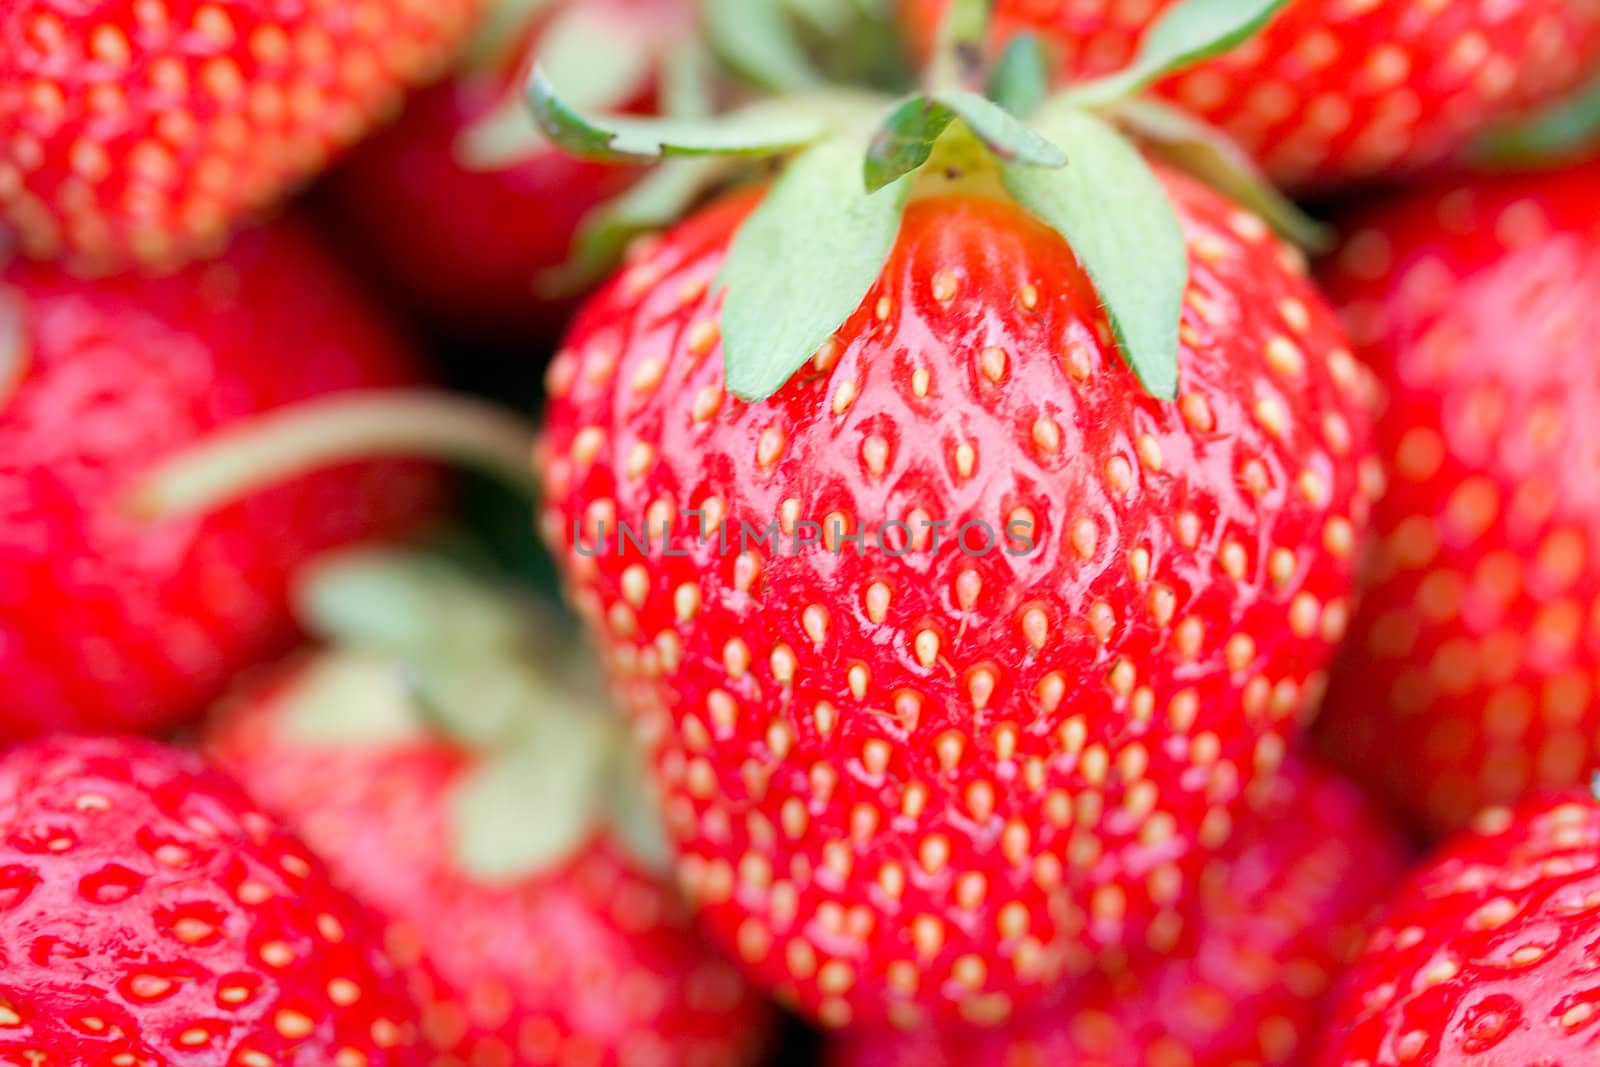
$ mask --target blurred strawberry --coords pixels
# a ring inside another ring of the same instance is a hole
[[[25,0],[0,6],[0,223],[17,228],[24,251],[37,258],[64,259],[74,272],[103,273],[133,265],[166,268],[194,255],[214,253],[242,218],[276,201],[398,104],[403,91],[441,69],[471,26],[478,0],[370,0],[362,4],[201,0]]]
[[[1494,3],[1397,0],[1292,0],[1257,39],[1158,83],[1155,92],[1225,130],[1281,184],[1304,190],[1402,174],[1458,154],[1491,125],[1569,91],[1600,67],[1600,5],[1591,0],[1509,0]],[[1148,0],[1132,4],[1101,0],[998,0],[999,32],[1040,31],[1057,52],[1061,76],[1072,81],[1106,74],[1126,64],[1148,23],[1175,5],[1175,0]],[[909,31],[927,48],[949,0],[899,0]]]
[[[253,807],[237,784],[192,754],[140,739],[62,737],[20,744],[0,755],[0,1035],[0,1063],[32,1066],[57,1064],[138,1067],[172,1064],[304,1067],[409,1067],[423,1063],[403,981],[381,950],[374,918],[331,884],[324,869],[300,843]]]
[[[1425,187],[1356,212],[1348,221],[1343,248],[1326,265],[1328,287],[1389,394],[1378,437],[1393,489],[1376,511],[1379,549],[1324,720],[1323,732],[1347,768],[1398,800],[1411,817],[1437,830],[1459,825],[1485,804],[1511,802],[1533,786],[1575,786],[1600,763],[1600,484],[1593,475],[1600,446],[1600,222],[1594,210],[1600,163],[1550,173]]]
[[[687,0],[562,0],[492,47],[480,48],[469,65],[449,81],[414,97],[401,121],[360,148],[334,173],[329,218],[347,230],[360,257],[432,324],[459,334],[504,339],[547,333],[562,326],[571,301],[547,296],[548,273],[567,263],[580,222],[638,180],[637,170],[579,160],[546,142],[522,99],[522,87],[534,56],[549,67],[560,84],[586,107],[654,111],[665,54],[687,31],[691,22]]]
[[[390,947],[412,974],[427,1039],[448,1062],[609,1067],[731,1067],[752,1062],[770,1021],[763,1006],[731,966],[711,955],[671,883],[655,810],[646,803],[626,735],[607,709],[560,682],[566,653],[529,638],[533,620],[457,574],[414,558],[359,554],[315,570],[307,597],[313,626],[346,639],[237,694],[210,730],[208,745],[260,801],[294,824],[354,893],[386,916]]]
[[[1322,1067],[1444,1067],[1448,1065],[1581,1065],[1595,1062],[1600,1049],[1600,997],[1595,984],[1595,914],[1600,905],[1600,808],[1592,797],[1577,791],[1529,800],[1514,809],[1494,808],[1481,813],[1473,829],[1457,834],[1398,890],[1330,1007],[1329,1023],[1312,1062]]]
[[[1351,784],[1318,769],[1296,764],[1261,793],[1238,852],[1207,869],[1193,948],[1179,956],[1068,986],[1051,1006],[1024,1017],[1004,1032],[886,1034],[862,1033],[844,1036],[833,1049],[832,1067],[1039,1067],[1048,1064],[1106,1067],[1234,1067],[1241,1064],[1300,1064],[1313,1048],[1327,990],[1361,942],[1364,921],[1403,870],[1406,855],[1401,840]]]
[[[320,551],[352,541],[398,535],[432,512],[439,491],[434,474],[393,463],[344,467],[294,482],[206,517],[149,522],[133,514],[128,497],[152,463],[264,411],[317,395],[416,383],[420,372],[407,347],[308,233],[288,222],[242,234],[222,259],[158,279],[76,280],[57,267],[17,260],[0,271],[0,384],[0,447],[0,689],[0,739],[53,729],[158,730],[202,709],[238,670],[285,650],[295,637],[285,601],[290,572]]]

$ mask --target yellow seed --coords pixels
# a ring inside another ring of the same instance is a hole
[[[988,347],[981,352],[980,363],[984,376],[993,382],[999,382],[1005,375],[1007,367],[1007,356],[1004,350],[996,347]]]

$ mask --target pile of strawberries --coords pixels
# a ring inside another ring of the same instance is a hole
[[[1600,2],[1573,0],[0,0],[0,1066],[29,1067],[1571,1067],[1600,1061],[1600,422],[1600,128]]]

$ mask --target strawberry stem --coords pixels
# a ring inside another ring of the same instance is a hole
[[[535,433],[526,422],[484,402],[429,389],[397,389],[325,396],[247,419],[165,460],[133,487],[126,504],[132,513],[150,521],[208,512],[297,476],[337,464],[388,457],[446,459],[479,468],[534,496],[537,491],[529,462]]]

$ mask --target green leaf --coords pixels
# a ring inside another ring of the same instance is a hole
[[[1153,82],[1205,59],[1230,51],[1259,32],[1290,0],[1183,0],[1166,11],[1146,32],[1131,64],[1122,71],[1086,83],[1069,93],[1079,103],[1097,105],[1130,95]]]
[[[580,225],[569,261],[539,278],[539,291],[550,297],[563,297],[579,293],[606,275],[619,262],[629,242],[642,233],[667,227],[684,216],[697,200],[726,176],[733,162],[716,156],[666,160],[652,169],[621,196],[590,213]]]
[[[876,191],[921,167],[930,157],[934,143],[956,117],[955,112],[923,96],[912,96],[894,109],[869,142],[864,163],[865,184],[868,191]]]
[[[523,44],[527,29],[544,10],[550,7],[554,0],[496,0],[486,5],[476,31],[462,58],[462,67],[467,70],[484,70],[496,68]]]
[[[1573,96],[1526,119],[1493,131],[1475,148],[1475,157],[1490,165],[1510,167],[1540,166],[1564,160],[1600,144],[1600,78]]]
[[[1039,37],[1032,33],[1022,33],[1011,39],[991,76],[988,89],[989,97],[1011,114],[1025,118],[1033,114],[1043,103],[1049,92],[1049,61]]]
[[[1058,172],[1006,163],[1001,170],[1004,184],[1020,204],[1059,232],[1067,241],[1098,291],[1123,357],[1151,395],[1171,400],[1177,393],[1179,327],[1188,277],[1188,250],[1178,216],[1160,182],[1138,151],[1103,120],[1074,107],[1056,107],[1036,124],[1053,142],[1067,146],[1074,163]]]
[[[796,38],[788,21],[788,14],[780,0],[703,0],[701,15],[708,41],[715,52],[736,73],[764,89],[776,93],[803,91],[820,87],[825,80],[808,58]]]
[[[548,79],[559,87],[563,103],[574,109],[604,111],[619,109],[648,90],[664,43],[644,32],[646,28],[590,6],[572,5],[551,22],[540,39],[537,58]],[[550,146],[522,99],[512,91],[494,109],[468,127],[458,138],[455,148],[457,158],[470,169],[495,170],[511,166]],[[606,63],[594,62],[596,54],[606,56]]]
[[[558,145],[577,156],[611,162],[649,163],[672,156],[725,155],[773,156],[819,140],[828,132],[828,125],[819,115],[774,103],[756,104],[724,116],[649,119],[626,116],[587,116],[565,102],[543,70],[536,66],[527,86],[527,99],[542,130]]]
[[[715,284],[726,289],[721,322],[727,382],[735,396],[759,402],[778,390],[859,307],[880,275],[898,234],[912,183],[905,178],[873,193],[862,189],[859,166],[861,146],[855,139],[834,139],[811,147],[794,161],[739,230]]]
[[[1057,168],[1067,165],[1068,155],[1058,146],[1023,123],[996,103],[975,92],[946,90],[935,93],[934,102],[953,111],[984,144],[1001,160],[1037,167]]]
[[[651,76],[670,41],[663,41],[653,25],[623,18],[603,5],[571,4],[553,19],[540,37],[535,58],[547,78],[559,88],[564,102],[583,111],[619,109],[651,88]]]
[[[766,0],[770,3],[774,2],[790,16],[802,22],[814,32],[826,38],[831,38],[848,30],[851,26],[871,12],[853,0]]]
[[[1252,158],[1221,131],[1176,108],[1153,99],[1137,98],[1121,102],[1114,113],[1124,126],[1163,158],[1261,216],[1282,236],[1311,252],[1327,251],[1333,240],[1328,229],[1301,211],[1294,202],[1280,193],[1258,168]]]
[[[944,90],[930,97],[914,96],[895,109],[869,143],[865,165],[866,188],[875,190],[921,167],[931,156],[933,145],[957,117],[1000,159],[1032,166],[1061,167],[1068,161],[1063,151],[987,98],[964,90]]]
[[[713,114],[716,79],[715,61],[702,42],[692,37],[686,37],[664,52],[658,77],[658,93],[662,114],[676,118],[698,118]]]

